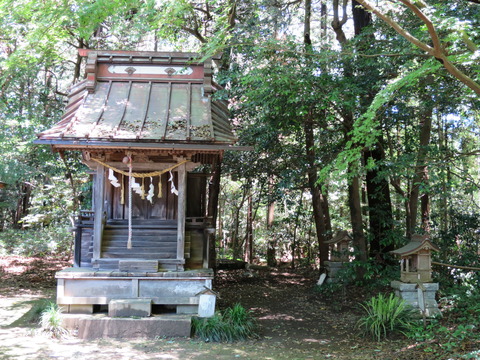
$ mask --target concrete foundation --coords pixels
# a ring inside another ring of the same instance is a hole
[[[116,339],[139,338],[174,337],[190,337],[191,333],[191,316],[185,315],[162,315],[139,319],[127,318],[112,318],[105,315],[81,315],[63,314],[63,326],[67,329],[76,331],[79,338],[88,340],[102,338],[118,338]]]
[[[395,291],[395,295],[403,300],[414,308],[420,310],[424,307],[426,317],[433,317],[441,314],[438,308],[438,304],[436,301],[436,293],[439,288],[439,283],[421,283],[425,290],[419,289],[418,285],[414,283],[406,283],[398,281],[392,281],[391,286]],[[424,306],[420,303],[422,300],[423,295],[423,302]],[[419,294],[420,291],[423,294]]]
[[[178,313],[197,313],[199,301],[198,293],[206,288],[212,289],[213,270],[209,269],[196,270],[177,272],[157,272],[153,273],[143,272],[101,271],[91,269],[77,268],[70,268],[57,273],[57,304],[66,312],[91,314],[94,305],[107,305],[110,309],[112,301],[121,300],[136,300],[149,299],[151,304],[180,307]],[[146,316],[133,314],[121,315],[116,314],[111,316]]]

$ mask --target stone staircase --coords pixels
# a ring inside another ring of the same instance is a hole
[[[109,270],[120,269],[121,264],[132,264],[132,270],[142,270],[142,265],[144,265],[146,271],[155,271],[154,261],[158,261],[158,270],[178,270],[179,265],[183,265],[183,261],[177,259],[177,225],[176,221],[135,221],[132,225],[132,246],[129,250],[127,246],[128,238],[128,223],[123,220],[111,220],[106,225],[104,229],[102,240],[101,258],[94,262],[93,267],[99,269]],[[124,270],[129,271],[128,266]]]

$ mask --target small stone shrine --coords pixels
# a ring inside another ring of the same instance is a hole
[[[328,275],[327,282],[331,283],[335,283],[339,281],[337,274],[343,267],[344,263],[349,262],[349,249],[352,239],[349,235],[347,231],[341,230],[330,240],[325,242],[329,247],[329,261],[325,261],[325,265]]]
[[[401,271],[400,281],[392,281],[391,285],[395,291],[396,296],[404,300],[409,304],[423,312],[428,318],[439,314],[438,305],[435,298],[436,292],[439,288],[439,283],[432,283],[431,256],[431,252],[440,250],[429,240],[428,235],[417,235],[412,235],[412,240],[404,246],[391,252],[401,257],[400,263]]]

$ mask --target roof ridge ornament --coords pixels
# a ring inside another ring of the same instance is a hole
[[[95,52],[89,52],[87,58],[85,71],[86,73],[86,89],[87,89],[89,93],[93,93],[95,90],[96,85],[97,59],[97,53]]]
[[[174,75],[176,72],[176,70],[174,68],[170,67],[169,67],[164,70],[167,75],[170,76]]]
[[[135,73],[137,69],[131,66],[130,66],[126,68],[125,71],[127,74],[131,75]]]

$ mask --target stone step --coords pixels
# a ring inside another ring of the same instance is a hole
[[[181,315],[173,314],[157,315],[138,319],[134,318],[113,318],[101,314],[85,315],[63,314],[62,317],[64,327],[68,329],[78,329],[78,336],[80,339],[91,340],[101,338],[112,338],[119,339],[142,338],[175,337],[190,337],[191,333],[191,315]]]
[[[175,259],[177,254],[175,249],[169,252],[165,251],[161,252],[143,251],[140,251],[132,249],[124,249],[115,251],[103,252],[102,255],[103,258],[113,258],[111,259],[120,258],[126,258],[135,259],[139,258],[146,259]]]
[[[103,258],[92,262],[92,267],[96,269],[107,270],[119,270],[119,261],[122,260],[147,260],[143,258],[132,258],[120,257],[118,258]],[[158,258],[158,271],[175,270],[179,270],[179,266],[183,269],[184,261],[173,258],[168,259],[164,258]]]

